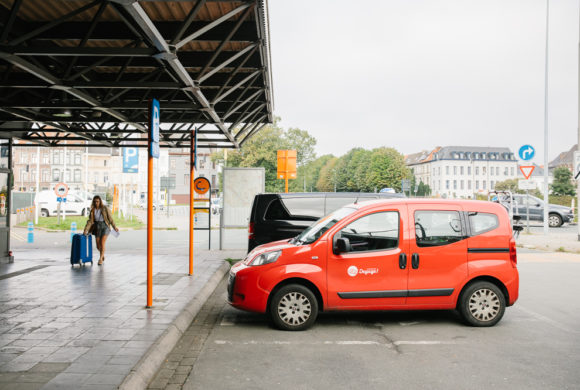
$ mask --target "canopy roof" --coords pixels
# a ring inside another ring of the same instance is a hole
[[[161,108],[161,147],[189,147],[192,128],[199,128],[198,147],[236,148],[274,118],[268,25],[267,0],[241,1],[213,0],[142,0],[0,0],[0,137],[13,137],[44,146],[80,144],[112,146],[147,146],[148,99],[158,98]]]

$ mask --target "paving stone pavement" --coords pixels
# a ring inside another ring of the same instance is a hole
[[[146,310],[145,257],[143,251],[108,254],[104,265],[70,266],[68,250],[47,249],[43,250],[18,251],[16,263],[0,265],[0,389],[113,389],[117,387],[154,342],[197,294],[226,258],[243,256],[241,252],[223,251],[197,251],[193,278],[187,275],[187,255],[170,254],[154,256],[154,307]],[[200,336],[190,335],[191,340]]]
[[[193,374],[196,361],[207,339],[218,320],[223,307],[227,304],[223,298],[223,294],[217,293],[213,293],[203,306],[187,330],[169,355],[164,363],[147,389],[156,390],[162,389],[169,390],[181,390],[189,375]],[[215,292],[222,292],[226,290],[227,280],[227,276],[222,279]]]

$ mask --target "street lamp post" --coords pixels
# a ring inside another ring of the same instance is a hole
[[[546,27],[545,50],[545,94],[544,117],[544,192],[543,231],[546,236],[549,232],[548,225],[549,211],[548,207],[549,201],[549,193],[548,174],[549,170],[548,151],[549,146],[548,127],[548,60],[549,38],[549,0],[546,0]]]

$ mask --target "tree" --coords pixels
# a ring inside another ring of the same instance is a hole
[[[552,185],[550,186],[554,195],[568,195],[575,196],[575,190],[573,185],[571,181],[572,174],[568,168],[564,167],[558,167],[554,169],[554,180]]]
[[[366,180],[366,188],[379,190],[382,188],[389,187],[401,191],[401,180],[411,178],[412,174],[409,168],[405,165],[403,155],[393,148],[382,147],[373,150],[368,169],[368,174]]]
[[[339,159],[334,156],[327,161],[325,165],[321,168],[318,181],[316,186],[318,191],[325,192],[333,192],[336,181],[336,171],[335,167]]]
[[[518,186],[518,179],[509,179],[496,183],[495,188],[496,191],[510,191],[513,193],[525,193],[525,191],[519,189]]]
[[[305,174],[306,170],[301,169],[315,158],[314,148],[317,140],[306,131],[294,128],[286,131],[275,123],[265,127],[245,142],[241,149],[227,152],[227,163],[223,151],[216,153],[212,156],[212,160],[224,163],[228,167],[261,167],[265,168],[265,190],[268,192],[284,192],[284,180],[277,179],[277,150],[289,149],[293,149],[297,151],[297,157],[298,173]],[[290,180],[289,187],[302,188],[298,183],[303,184],[303,177],[297,175],[297,180]]]

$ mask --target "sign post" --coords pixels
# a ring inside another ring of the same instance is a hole
[[[523,175],[526,180],[519,180],[518,185],[519,189],[526,189],[526,231],[529,235],[530,231],[529,222],[530,218],[529,213],[529,190],[535,188],[535,184],[527,181],[531,176],[535,168],[535,165],[521,165],[519,168]],[[520,147],[518,154],[521,160],[526,161],[532,160],[535,155],[535,150],[533,146],[527,144]],[[545,198],[545,209],[547,209],[548,202]],[[547,225],[547,220],[543,222]],[[547,185],[547,182],[544,184]]]
[[[518,182],[518,188],[521,190],[525,190],[526,192],[526,216],[527,220],[526,227],[526,232],[529,233],[530,231],[530,227],[529,222],[530,224],[529,207],[529,190],[531,189],[535,189],[536,187],[535,183],[528,181],[529,177],[529,175],[527,175],[526,179],[520,180]],[[525,177],[526,175],[522,170],[522,174],[523,172]],[[530,174],[531,176],[531,171]]]
[[[288,193],[288,179],[296,179],[296,166],[297,154],[296,150],[277,150],[277,179],[285,179],[285,193]]]
[[[147,299],[146,308],[152,308],[152,292],[153,286],[152,282],[153,262],[153,173],[154,169],[153,158],[159,158],[159,133],[160,111],[159,101],[155,99],[150,100],[149,115],[149,130],[148,148],[149,152],[148,159],[148,187],[147,210]]]
[[[574,154],[574,177],[577,181],[577,198],[578,196],[577,209],[576,216],[578,220],[578,241],[580,241],[580,180],[578,177],[580,174],[580,151],[575,151]],[[579,133],[580,131],[580,126],[579,128]],[[580,144],[579,142],[579,146],[580,148]],[[580,101],[579,104],[580,106]],[[580,115],[579,118],[580,120]]]
[[[70,188],[66,184],[62,182],[55,185],[54,190],[55,193],[57,197],[57,203],[58,201],[57,210],[57,224],[60,224],[61,210],[61,204],[66,201],[66,197]]]
[[[196,165],[196,160],[197,144],[196,140],[197,136],[197,130],[198,129],[194,128],[191,133],[190,156],[190,209],[189,232],[189,275],[192,276],[193,274],[194,246],[194,180],[194,172]]]
[[[196,193],[200,195],[204,195],[208,192],[208,207],[200,207],[195,209],[200,210],[205,210],[208,214],[208,228],[198,228],[198,230],[208,230],[208,249],[211,249],[211,185],[208,179],[204,177],[197,177],[194,182],[194,189]]]

